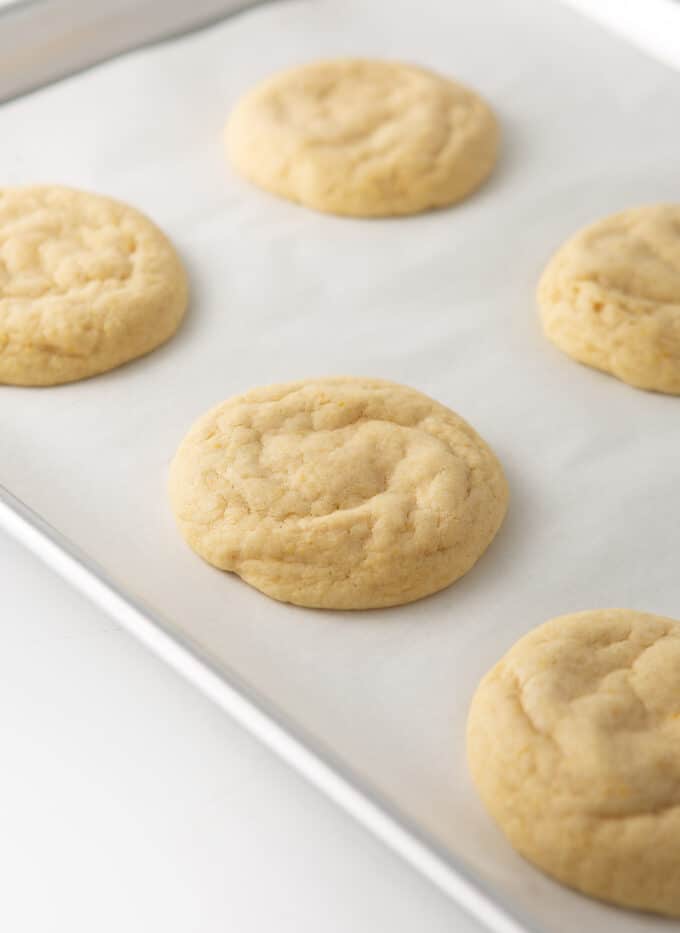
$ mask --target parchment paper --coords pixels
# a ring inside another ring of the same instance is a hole
[[[680,617],[680,399],[645,393],[571,362],[540,334],[534,304],[535,282],[551,252],[575,229],[598,216],[640,203],[680,199],[680,77],[558,4],[544,0],[415,3],[295,0],[256,8],[201,33],[119,59],[0,108],[0,175],[3,183],[56,182],[108,193],[139,206],[172,235],[190,271],[193,298],[185,326],[167,346],[142,360],[86,382],[45,390],[0,387],[0,481],[99,561],[121,584],[159,609],[216,659],[226,662],[551,931],[653,930],[666,922],[601,906],[552,883],[514,854],[483,810],[467,777],[463,729],[470,697],[481,675],[527,630],[556,615],[585,608],[623,606]],[[255,385],[321,374],[370,374],[413,385],[459,411],[488,440],[505,465],[512,493],[510,513],[495,543],[473,571],[442,594],[400,609],[352,614],[314,612],[278,604],[197,559],[176,533],[165,493],[167,467],[177,444],[196,417],[221,399]],[[220,134],[229,109],[250,84],[281,67],[325,56],[357,54],[411,60],[460,78],[486,94],[503,121],[503,155],[494,177],[479,193],[453,209],[405,220],[357,221],[319,215],[262,193],[235,177],[224,158]]]

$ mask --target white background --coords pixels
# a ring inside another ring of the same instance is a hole
[[[20,546],[0,532],[0,929],[5,933],[171,933],[341,933],[378,930],[478,933],[481,929],[438,892],[237,727],[228,718],[62,582]]]

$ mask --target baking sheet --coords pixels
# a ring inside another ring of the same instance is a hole
[[[680,70],[680,2],[676,0],[628,0],[624,3],[613,0],[564,0],[574,7],[601,24],[671,67]]]
[[[351,0],[292,1],[256,8],[199,34],[129,55],[0,108],[0,170],[4,183],[55,182],[101,191],[138,205],[171,234],[188,266],[193,292],[191,311],[178,337],[147,358],[87,382],[46,390],[0,388],[0,481],[87,552],[130,592],[158,609],[214,660],[233,669],[547,930],[661,930],[668,922],[614,910],[573,894],[548,880],[513,854],[480,806],[464,767],[464,725],[469,700],[479,678],[524,631],[561,612],[614,605],[679,616],[680,400],[641,392],[573,363],[544,341],[537,325],[532,292],[546,258],[574,228],[601,215],[633,204],[679,199],[680,78],[558,4],[538,0],[398,3]],[[280,605],[195,558],[176,533],[165,495],[166,470],[178,442],[197,415],[221,399],[256,384],[337,373],[381,376],[412,385],[458,410],[487,439],[506,466],[512,497],[509,515],[490,551],[462,581],[434,597],[407,607],[370,613],[324,613]],[[407,59],[459,77],[487,95],[502,119],[505,145],[497,173],[478,194],[451,210],[403,220],[357,221],[317,215],[259,192],[232,175],[222,154],[221,127],[238,94],[275,69],[318,57],[353,53]]]
[[[0,102],[69,75],[128,50],[179,35],[221,19],[260,0],[253,0],[157,0],[27,0],[0,0]]]

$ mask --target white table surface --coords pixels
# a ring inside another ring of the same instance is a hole
[[[479,933],[480,927],[232,722],[227,717],[13,541],[0,532],[0,930],[16,933],[216,933],[374,931],[378,930]]]

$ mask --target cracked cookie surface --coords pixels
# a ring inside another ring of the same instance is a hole
[[[103,196],[61,187],[0,188],[0,382],[21,385],[53,385],[85,378],[110,369],[146,353],[167,340],[178,327],[187,305],[187,281],[181,262],[165,235],[147,218],[131,207]]]
[[[552,257],[538,285],[538,299],[544,330],[547,337],[566,353],[581,362],[607,372],[636,387],[680,395],[680,205],[669,204],[636,208],[602,219],[576,234]]]
[[[347,59],[308,64],[273,76],[246,94],[231,114],[226,131],[227,151],[234,166],[244,177],[271,192],[320,211],[362,217],[404,215],[452,204],[476,189],[489,174],[496,159],[499,134],[495,118],[487,104],[470,89],[422,68],[393,62]]]
[[[484,803],[516,849],[537,866],[564,883],[587,894],[621,905],[680,917],[680,621],[627,610],[616,609],[583,612],[554,619],[525,635],[483,679],[473,699],[468,720],[468,757],[472,776]]]
[[[367,609],[407,603],[442,589],[465,573],[484,552],[501,524],[507,505],[507,489],[500,463],[474,430],[452,411],[415,390],[381,380],[336,377],[258,388],[226,401],[203,416],[184,439],[172,463],[169,488],[173,508],[183,537],[200,556],[219,568],[237,573],[248,583],[275,599],[304,606],[337,609]]]

